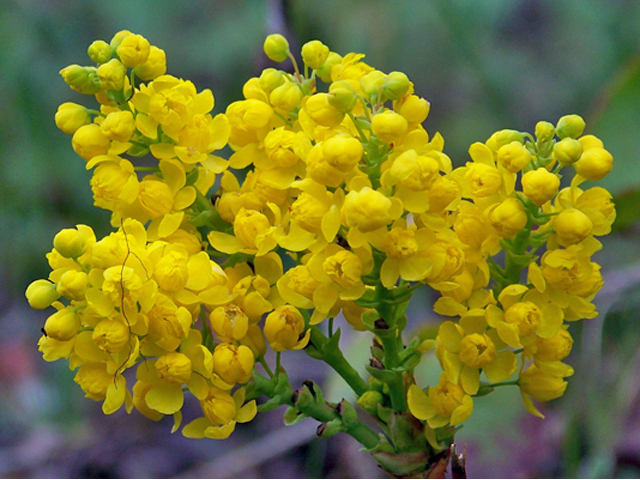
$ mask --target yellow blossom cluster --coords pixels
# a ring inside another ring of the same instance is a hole
[[[608,234],[616,213],[609,193],[600,187],[579,188],[586,181],[598,181],[611,170],[612,158],[597,138],[583,134],[584,121],[575,114],[536,125],[535,135],[504,129],[469,148],[470,162],[454,170],[440,134],[430,136],[422,125],[431,109],[402,72],[383,73],[365,63],[361,54],[338,55],[316,39],[301,47],[302,71],[283,36],[271,34],[264,43],[265,54],[276,63],[291,58],[294,73],[269,67],[243,85],[243,99],[230,104],[225,112],[212,117],[213,93],[166,74],[165,53],[140,36],[123,30],[108,43],[96,40],[87,51],[97,67],[69,66],[60,72],[71,88],[97,98],[100,111],[67,102],[59,107],[55,124],[72,138],[73,148],[94,172],[91,181],[96,206],[112,211],[112,223],[117,231],[99,241],[85,224],[59,232],[47,257],[52,270],[47,280],[35,280],[26,291],[31,307],[57,309],[46,321],[39,344],[46,361],[67,358],[88,398],[102,401],[105,414],[126,406],[154,420],[173,414],[178,429],[186,390],[201,402],[203,416],[190,421],[181,431],[188,437],[224,438],[256,414],[257,363],[278,382],[280,352],[304,349],[338,369],[355,387],[368,411],[387,423],[389,409],[414,414],[434,450],[438,444],[438,431],[460,424],[472,414],[473,397],[505,384],[519,385],[528,411],[540,416],[530,397],[543,402],[563,395],[572,368],[563,362],[573,345],[566,323],[597,315],[592,300],[604,282],[591,256],[602,245],[593,237]],[[368,391],[331,349],[333,319],[341,314],[354,329],[375,333]],[[406,307],[414,290],[425,284],[441,294],[433,310],[448,317],[432,341],[403,343]],[[416,385],[411,371],[431,344],[443,369],[439,383],[425,391]],[[277,354],[275,375],[266,362],[267,345]],[[134,385],[129,392],[124,372],[137,365]],[[570,168],[577,172],[570,184],[561,190],[561,178]],[[212,154],[228,145],[233,152],[227,160]],[[275,400],[294,406],[292,399],[273,390]],[[327,319],[329,341],[317,326]],[[210,193],[219,173],[219,190]]]

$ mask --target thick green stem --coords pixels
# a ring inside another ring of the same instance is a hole
[[[340,350],[337,345],[329,344],[330,339],[321,332],[317,326],[311,327],[311,342],[322,355],[322,360],[334,369],[347,383],[354,391],[358,397],[362,395],[370,389],[367,383],[352,366],[346,359]]]

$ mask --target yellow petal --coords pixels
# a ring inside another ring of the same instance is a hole
[[[253,400],[246,404],[238,410],[235,417],[235,421],[239,423],[245,423],[250,421],[256,416],[257,412],[257,408],[255,400]]]
[[[450,423],[453,426],[457,425],[464,422],[469,418],[472,413],[473,409],[473,401],[470,396],[466,395],[463,399],[462,404],[454,410],[451,416]]]
[[[174,424],[171,430],[172,434],[176,432],[179,428],[181,424],[182,420],[182,413],[183,412],[179,411],[175,413],[174,414]]]
[[[436,413],[427,394],[415,384],[412,384],[409,389],[407,396],[408,405],[412,415],[421,420],[426,420],[434,417]]]
[[[504,381],[513,375],[517,368],[517,357],[512,351],[502,351],[494,358],[492,362],[485,366],[483,370],[490,382],[495,383]]]
[[[151,388],[145,396],[145,401],[149,408],[168,415],[173,414],[180,410],[183,405],[184,399],[181,385],[173,384],[160,384]]]
[[[201,417],[194,420],[188,424],[182,429],[182,435],[188,438],[200,439],[205,437],[205,429],[206,429],[212,426],[210,421],[204,417]]]
[[[193,204],[196,199],[196,189],[192,186],[184,186],[176,195],[174,199],[173,210],[183,210],[189,207]]]
[[[218,426],[211,426],[205,429],[204,434],[207,438],[218,439],[225,439],[229,437],[234,430],[236,422],[232,421],[226,425]]]
[[[179,228],[182,222],[185,215],[183,211],[171,213],[165,215],[160,222],[158,229],[158,234],[160,238],[165,238],[171,235],[176,232]]]
[[[446,321],[441,325],[439,329],[438,336],[441,342],[446,349],[450,351],[455,353],[459,352],[462,336],[456,324],[450,321]]]
[[[480,381],[480,375],[479,370],[470,367],[464,364],[460,376],[460,383],[465,392],[470,395],[475,395],[479,389]]]
[[[531,398],[528,394],[521,392],[524,404],[526,409],[532,414],[540,418],[545,418],[545,416],[535,407]]]

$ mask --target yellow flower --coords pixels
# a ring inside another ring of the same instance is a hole
[[[288,58],[289,52],[289,44],[285,37],[279,34],[270,34],[265,40],[263,47],[265,54],[272,60],[276,62],[283,62]]]
[[[523,345],[529,345],[536,341],[536,337],[549,338],[557,334],[560,330],[564,317],[562,309],[558,304],[550,300],[548,296],[534,289],[530,290],[524,285],[515,284],[505,288],[498,297],[503,309],[491,304],[487,308],[487,321],[490,327],[496,328],[499,338],[513,348],[519,348]]]
[[[48,307],[60,297],[60,293],[57,292],[56,285],[47,280],[41,279],[33,282],[28,286],[25,295],[31,307],[37,309],[44,309]]]
[[[384,249],[386,256],[380,271],[380,278],[384,286],[390,289],[395,285],[399,277],[406,281],[419,281],[426,277],[431,271],[432,265],[431,259],[424,256],[424,251],[428,249],[433,242],[432,234],[427,228],[417,229],[416,225],[407,227],[404,221],[397,221],[389,232],[384,236]]]
[[[99,66],[97,70],[97,75],[104,90],[119,90],[124,87],[126,76],[126,67],[117,59],[114,58]]]
[[[491,206],[487,212],[488,217],[491,224],[503,238],[512,238],[522,230],[527,225],[527,214],[521,202],[516,198],[511,197],[498,204]]]
[[[142,80],[147,81],[160,77],[166,73],[166,55],[164,50],[154,46],[150,46],[149,54],[146,62],[137,65],[134,69],[135,74]]]
[[[247,383],[253,374],[254,360],[254,355],[250,348],[244,345],[236,346],[231,344],[223,343],[215,348],[213,355],[214,371],[226,382],[230,384],[243,383]]]
[[[108,139],[120,142],[126,142],[130,140],[135,128],[133,114],[129,111],[118,111],[109,113],[100,126],[102,131]]]
[[[84,159],[88,161],[99,155],[105,155],[108,153],[110,145],[110,141],[97,124],[88,124],[78,128],[73,135],[72,140],[72,145],[75,152]]]
[[[278,307],[266,317],[264,328],[264,334],[272,349],[279,352],[286,350],[298,350],[306,347],[310,337],[310,330],[305,328],[305,323],[303,317],[296,307],[289,305],[284,305]]]
[[[124,348],[129,342],[131,335],[128,326],[118,320],[104,319],[93,329],[92,337],[98,347],[107,353],[112,353],[117,352]]]
[[[473,401],[471,396],[467,395],[460,386],[448,381],[443,373],[437,386],[429,388],[428,395],[415,384],[409,388],[407,398],[409,408],[412,414],[417,418],[426,421],[430,428],[439,428],[448,425],[454,426],[462,423],[469,418],[473,410]]]
[[[222,342],[231,342],[235,340],[240,340],[246,336],[249,328],[249,319],[242,309],[238,306],[234,304],[227,305],[218,307],[211,312],[210,317],[211,326]]]
[[[533,365],[526,370],[521,372],[519,382],[521,392],[526,409],[534,415],[543,418],[545,417],[537,410],[532,401],[531,397],[541,402],[545,402],[554,399],[558,398],[564,394],[567,384],[563,377],[574,374],[571,368],[565,376],[550,375],[546,373],[541,369]]]
[[[111,373],[107,372],[105,363],[90,363],[80,367],[74,379],[80,386],[85,393],[86,397],[97,401],[104,400],[102,408],[103,412],[108,415],[113,413],[119,409],[126,400],[127,403],[127,410],[130,411],[130,406],[131,401],[130,394],[126,388],[126,381],[124,377],[120,375],[115,376]]]
[[[403,116],[391,110],[388,110],[384,112],[374,115],[371,122],[371,126],[372,132],[380,142],[387,144],[396,143],[404,136],[408,128],[408,122]]]
[[[55,115],[55,123],[58,128],[65,133],[69,134],[73,134],[81,127],[90,123],[91,121],[91,117],[86,107],[71,102],[67,102],[60,105]]]
[[[73,270],[69,270],[62,274],[62,275],[58,281],[56,288],[58,292],[61,295],[71,300],[79,301],[83,300],[88,286],[88,275],[84,272]]]
[[[555,132],[559,138],[563,139],[567,137],[575,139],[581,135],[586,125],[584,120],[578,115],[573,114],[564,116],[559,119],[555,128]]]
[[[367,234],[378,235],[386,233],[386,225],[401,217],[403,210],[401,202],[393,197],[389,198],[382,193],[365,186],[359,191],[352,190],[345,198],[341,213],[343,223],[349,227],[348,241],[351,246],[357,248],[365,244],[368,239]]]
[[[574,167],[577,173],[588,180],[598,181],[605,177],[612,169],[613,159],[612,155],[607,150],[597,147],[585,149],[580,158],[574,165]]]
[[[305,97],[302,102],[302,108],[316,124],[326,127],[335,127],[341,123],[345,114],[332,106],[329,100],[329,94],[325,93],[317,93],[309,97]]]
[[[125,67],[130,68],[136,67],[147,62],[150,52],[150,45],[147,39],[140,35],[132,34],[123,38],[116,50],[116,53]]]
[[[324,64],[329,55],[330,51],[328,47],[318,40],[313,40],[302,45],[301,54],[302,58],[305,65],[312,69],[318,69]]]
[[[580,142],[572,138],[565,138],[554,145],[553,152],[553,159],[564,166],[570,165],[575,163],[580,159],[583,152],[583,147]]]
[[[559,215],[555,217],[553,224],[554,230],[558,237],[560,245],[567,246],[580,243],[588,237],[592,233],[593,224],[588,216],[581,211],[575,208],[570,208],[562,211]]]
[[[70,340],[76,336],[81,326],[80,320],[74,309],[67,307],[67,308],[59,310],[48,318],[45,323],[44,330],[50,338],[63,342]]]
[[[527,148],[519,141],[514,141],[505,145],[504,145],[497,150],[497,162],[512,173],[517,173],[527,166],[531,161],[531,154]]]
[[[306,266],[312,277],[321,284],[313,291],[313,304],[315,308],[310,324],[316,324],[327,318],[339,299],[347,301],[356,300],[362,296],[366,289],[361,277],[366,271],[362,259],[352,251],[346,250],[335,244],[330,244],[323,250],[311,256]]]
[[[64,229],[57,233],[53,241],[53,245],[57,252],[65,258],[77,258],[83,255],[87,250],[96,240],[95,234],[91,228],[81,224],[76,226],[76,229]]]
[[[211,387],[201,402],[201,406],[204,416],[194,420],[183,428],[182,433],[186,438],[208,438],[221,439],[228,438],[234,430],[236,423],[245,423],[251,421],[255,416],[257,412],[256,402],[253,400],[243,405],[245,397],[245,391],[241,388],[235,391],[233,396],[218,387]]]
[[[448,380],[455,384],[459,384],[466,394],[473,395],[477,393],[480,385],[480,370],[484,372],[489,380],[493,383],[504,381],[513,375],[517,368],[517,358],[513,352],[506,350],[498,352],[494,341],[485,333],[487,325],[484,309],[478,308],[469,310],[462,315],[459,326],[450,321],[446,321],[440,326],[436,340],[438,345],[436,352]]]
[[[541,206],[551,200],[558,191],[560,184],[560,180],[557,175],[551,173],[545,168],[529,171],[522,176],[522,184],[523,192],[527,198],[531,200],[536,205]]]

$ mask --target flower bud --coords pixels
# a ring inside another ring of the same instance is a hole
[[[78,301],[84,299],[88,284],[88,275],[84,272],[73,270],[67,270],[60,278],[56,286],[56,288],[59,294],[69,299]]]
[[[329,55],[322,66],[316,70],[317,74],[323,82],[328,83],[332,82],[331,72],[333,66],[338,64],[342,62],[342,57],[338,54],[334,52],[330,52]]]
[[[363,154],[363,147],[360,141],[348,134],[338,134],[322,142],[322,152],[325,159],[330,165],[339,170],[346,173],[351,171],[358,163],[361,159]]]
[[[83,67],[74,64],[64,68],[59,72],[65,82],[74,90],[84,94],[95,94],[102,90],[101,82],[97,74],[97,69],[94,67]]]
[[[543,402],[558,398],[563,395],[568,383],[561,376],[552,376],[545,373],[536,366],[532,366],[521,373],[519,379],[519,384],[522,392],[530,395],[537,400]]]
[[[289,305],[284,305],[278,307],[266,317],[264,328],[264,334],[272,349],[278,352],[286,350],[297,350],[303,348],[307,345],[310,335],[309,330],[305,336],[305,324],[304,319],[299,311],[296,307]]]
[[[145,63],[148,59],[150,51],[150,45],[147,39],[140,35],[132,34],[123,38],[116,50],[117,55],[124,66],[128,68],[132,68]]]
[[[524,135],[520,132],[515,130],[506,129],[496,132],[487,140],[486,144],[492,151],[497,152],[502,146],[510,143],[516,141],[522,143],[524,142]]]
[[[554,219],[554,229],[561,244],[565,246],[576,244],[581,242],[591,234],[593,224],[589,217],[579,210],[574,208],[569,208],[563,211]]]
[[[269,95],[273,90],[281,85],[285,82],[285,76],[283,72],[279,70],[272,68],[267,68],[262,71],[258,81],[259,86]]]
[[[110,112],[100,126],[105,136],[111,140],[115,140],[123,143],[129,141],[131,138],[135,129],[133,114],[129,111],[125,111]]]
[[[163,50],[155,46],[150,46],[149,54],[146,62],[137,65],[134,69],[135,74],[142,80],[147,81],[157,78],[165,74],[167,69],[166,64],[166,54]]]
[[[604,148],[603,142],[598,138],[593,135],[586,135],[579,138],[578,140],[582,145],[585,151],[591,148],[599,147],[600,148]]]
[[[430,109],[430,103],[426,100],[415,95],[412,95],[405,99],[396,111],[406,119],[409,124],[421,124],[428,116]]]
[[[583,148],[580,142],[572,138],[565,138],[554,145],[553,154],[553,158],[559,163],[564,166],[570,165],[577,162],[583,152]]]
[[[56,312],[47,319],[44,326],[44,330],[47,336],[59,341],[68,341],[75,337],[81,327],[81,323],[79,317],[74,310],[70,308],[66,308]]]
[[[329,94],[323,93],[317,93],[307,98],[303,108],[315,122],[322,126],[329,127],[335,127],[341,123],[344,117],[344,113],[340,111],[330,104],[329,99]]]
[[[566,329],[561,329],[556,335],[550,338],[545,338],[537,337],[535,342],[536,350],[534,355],[536,359],[547,362],[557,361],[565,358],[570,354],[574,340]]]
[[[97,70],[97,75],[103,88],[106,90],[119,90],[123,88],[125,82],[126,72],[126,68],[118,59],[114,58],[99,66]]]
[[[144,212],[152,218],[158,218],[170,212],[173,206],[174,201],[174,197],[169,186],[162,181],[152,180],[139,182],[138,200]],[[144,178],[151,178],[151,175]]]
[[[270,102],[274,107],[288,112],[298,107],[303,97],[302,90],[298,84],[290,81],[286,81],[272,91],[269,97]]]
[[[67,102],[60,105],[55,115],[55,123],[58,128],[65,133],[69,134],[73,134],[82,126],[91,123],[91,117],[86,107],[71,102]]]
[[[61,296],[57,291],[55,285],[49,281],[44,279],[40,279],[33,282],[28,286],[25,295],[31,307],[35,309],[44,309],[48,307]]]
[[[523,205],[518,199],[510,197],[506,199],[501,203],[491,208],[488,215],[491,224],[499,233],[503,238],[512,238],[526,226],[528,218]]]
[[[98,347],[102,350],[109,354],[114,353],[119,351],[128,343],[130,336],[129,328],[122,322],[118,320],[106,319],[100,322],[93,330],[92,337]]]
[[[230,384],[242,383],[246,383],[251,377],[254,365],[254,356],[252,350],[248,347],[244,345],[236,346],[231,344],[223,343],[216,347],[213,354],[214,372],[220,376],[224,381]]]
[[[374,390],[367,390],[363,395],[359,397],[357,401],[357,405],[365,411],[375,416],[378,412],[378,406],[382,404],[384,398],[381,392]]]
[[[471,194],[475,197],[487,197],[497,193],[502,185],[502,177],[496,168],[482,163],[475,163],[467,163],[467,170],[464,179],[467,184]]]
[[[558,137],[562,139],[567,138],[571,138],[576,139],[582,134],[586,125],[584,120],[579,115],[568,115],[560,118],[556,126],[555,132]]]
[[[82,389],[85,393],[86,397],[98,401],[105,399],[108,387],[114,383],[114,375],[107,372],[105,363],[88,363],[80,367],[75,375],[74,380]]]
[[[353,87],[346,82],[333,82],[329,88],[329,95],[328,100],[331,105],[339,111],[343,113],[348,113],[353,109],[357,101],[357,97]]]
[[[112,55],[112,51],[110,45],[106,42],[102,40],[96,40],[89,46],[87,52],[92,61],[96,63],[101,64],[106,62],[110,59]]]
[[[531,154],[527,148],[521,143],[517,141],[510,142],[512,143],[504,145],[497,150],[497,160],[502,166],[512,173],[517,173],[527,166],[531,161]]]
[[[270,60],[277,62],[283,62],[288,58],[289,52],[289,44],[285,37],[279,34],[270,34],[265,40],[263,47],[265,53]]]
[[[380,192],[367,187],[359,191],[352,190],[346,197],[341,211],[344,223],[351,228],[357,228],[364,233],[373,231],[387,225],[401,216],[402,212],[402,208],[391,199]]]
[[[554,137],[555,133],[555,127],[549,122],[541,121],[536,124],[535,129],[535,133],[536,137],[539,141],[544,143],[550,141]]]
[[[313,40],[302,45],[301,54],[304,64],[308,66],[311,69],[318,69],[324,64],[329,55],[330,51],[328,47],[318,40]]]
[[[266,216],[260,212],[242,207],[236,216],[234,223],[234,235],[241,240],[250,248],[256,248],[256,237],[260,234],[264,233],[272,226]]]
[[[411,86],[411,83],[406,75],[401,72],[390,72],[387,76],[382,86],[383,94],[389,99],[393,101],[400,99],[408,92]]]
[[[375,115],[372,120],[371,126],[373,134],[383,143],[388,144],[399,141],[406,132],[408,128],[408,123],[405,118],[392,110],[388,110],[388,111]]]
[[[211,312],[210,317],[210,323],[212,328],[221,340],[225,342],[232,342],[235,340],[240,340],[246,336],[249,328],[249,319],[241,307],[233,304],[230,304],[218,307]]]
[[[356,255],[350,251],[342,250],[324,260],[322,267],[325,273],[332,281],[344,288],[349,289],[353,289],[362,283],[361,279],[363,267],[362,260]]]
[[[184,384],[188,382],[192,373],[192,362],[185,354],[177,352],[170,352],[159,357],[155,364],[158,375],[161,379],[167,382],[179,384]]]
[[[378,70],[374,70],[364,75],[360,80],[360,86],[363,93],[370,99],[375,95],[377,95],[382,87],[385,81],[387,76],[382,72]]]
[[[522,178],[522,183],[523,193],[536,205],[541,206],[553,198],[557,192],[560,185],[560,180],[557,175],[551,173],[543,167],[536,170],[527,172]]]
[[[573,165],[577,173],[588,180],[597,181],[605,177],[612,169],[613,157],[607,150],[597,147],[596,147],[585,150],[579,160]]]
[[[81,157],[87,161],[98,155],[102,155],[107,154],[110,146],[110,141],[103,133],[99,125],[95,124],[88,124],[81,127],[73,134],[72,141],[72,146],[75,152]]]
[[[132,32],[131,32],[127,30],[124,30],[117,32],[112,39],[111,38],[110,45],[111,49],[115,52],[117,50],[121,43],[127,36],[132,35]]]

